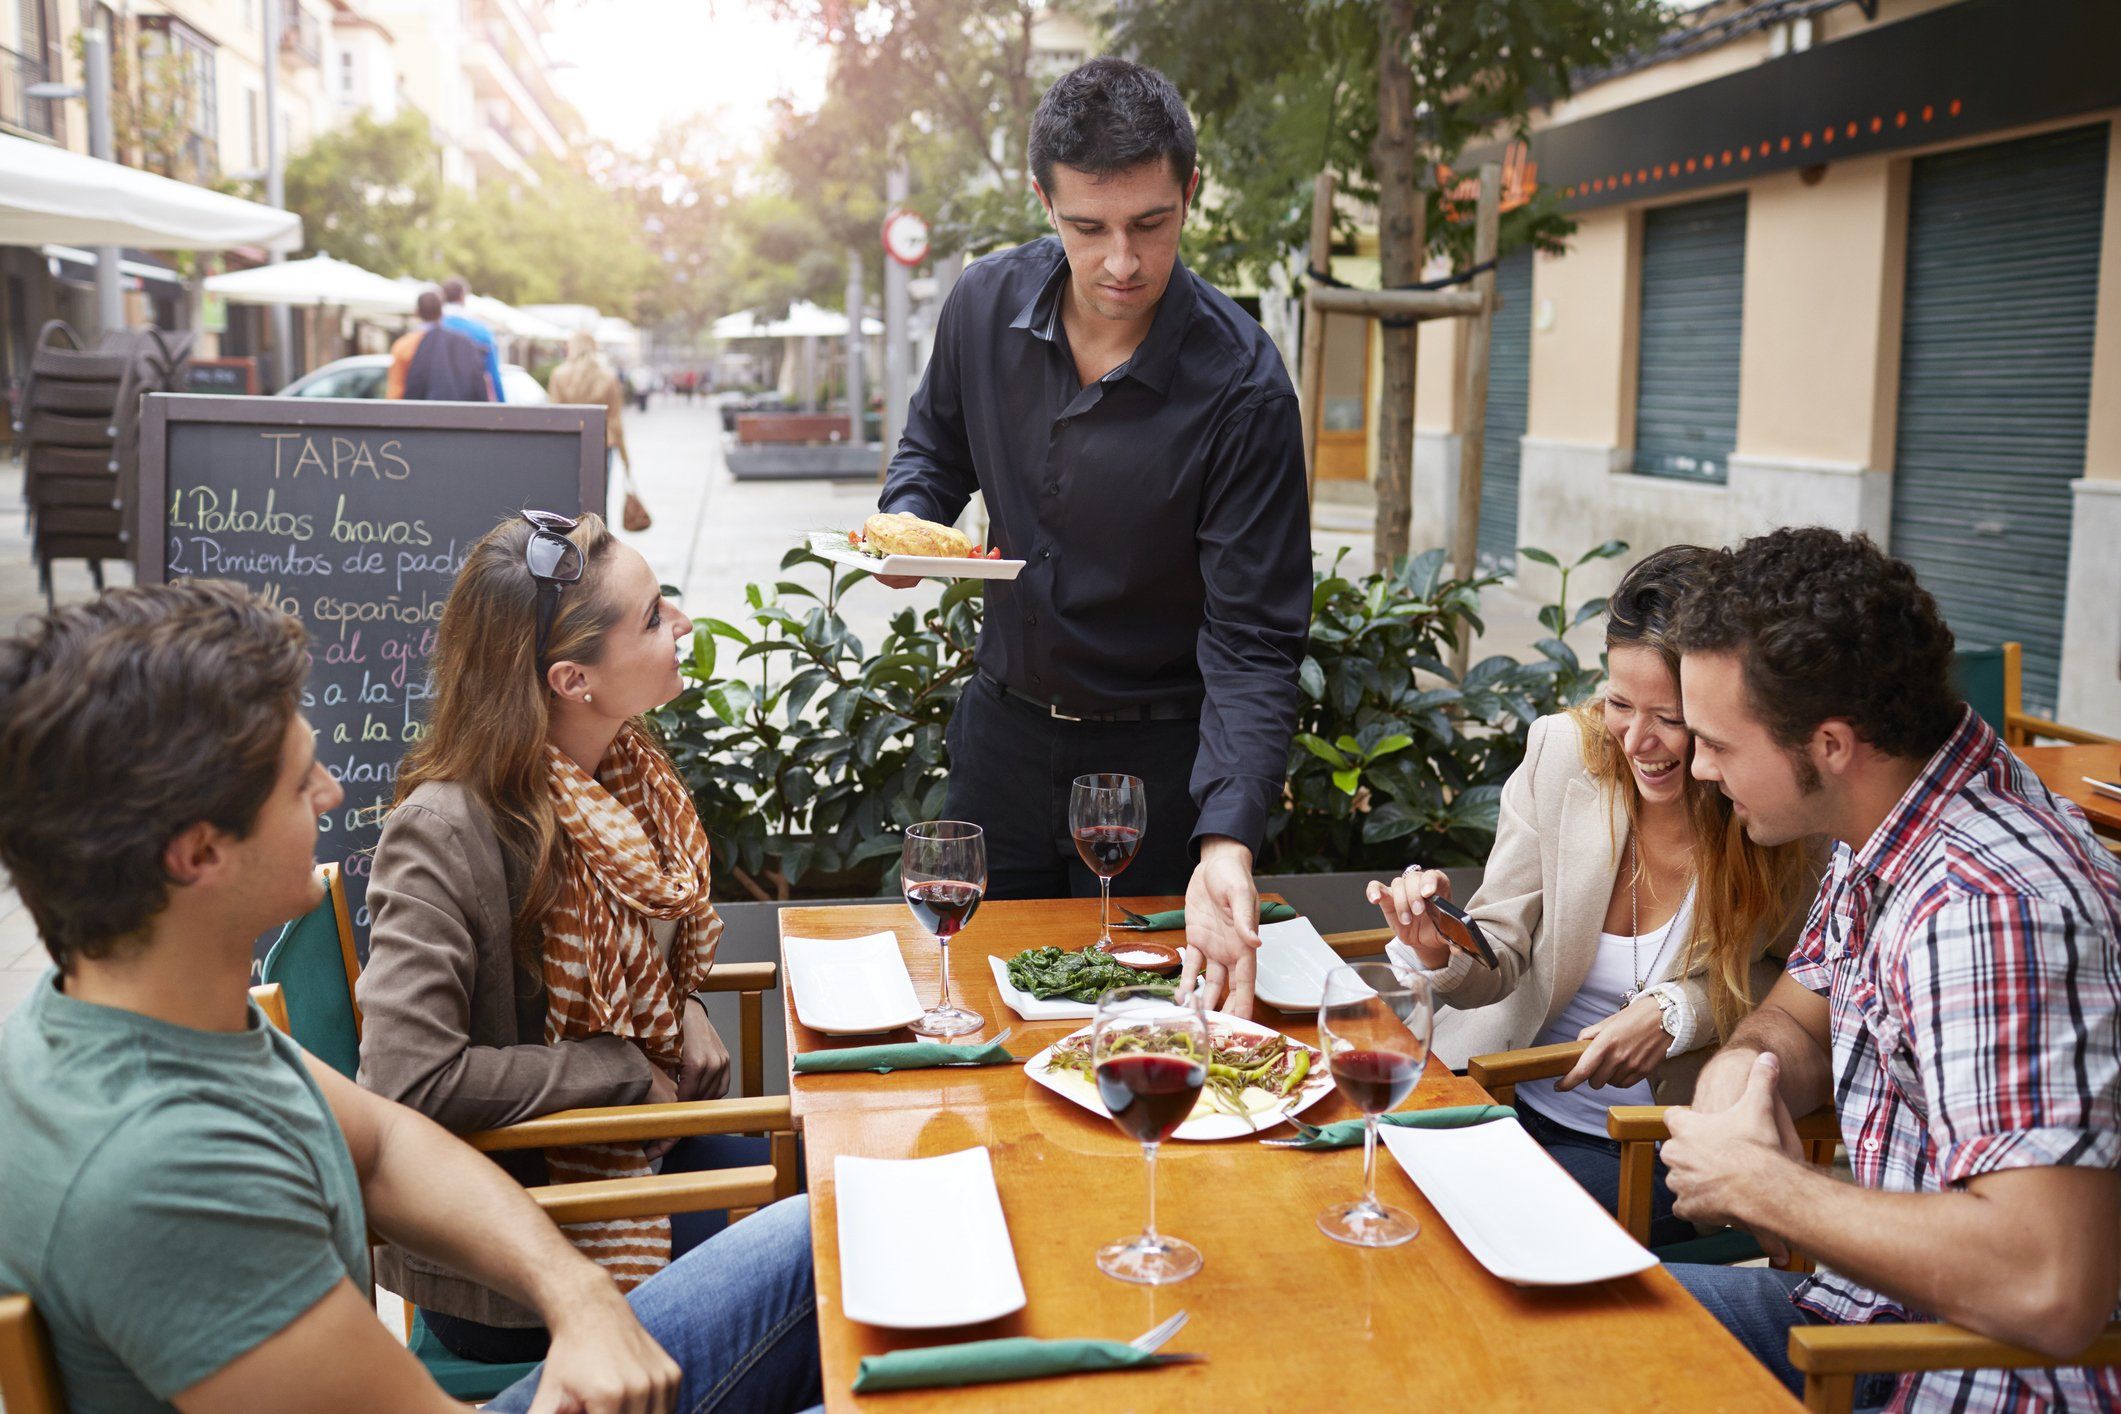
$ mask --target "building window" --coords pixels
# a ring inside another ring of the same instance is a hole
[[[339,89],[342,96],[350,101],[355,95],[357,88],[357,74],[355,54],[349,49],[342,49],[339,54]]]
[[[258,89],[245,89],[245,119],[248,167],[254,171],[262,169],[266,164],[263,150],[262,97]]]
[[[174,156],[175,175],[190,178],[210,177],[218,171],[218,49],[212,41],[173,16],[142,16],[145,58],[158,68],[168,58],[175,58],[174,75],[180,90],[176,102],[186,122]]]
[[[1643,218],[1634,471],[1640,474],[1722,483],[1728,479],[1728,461],[1735,447],[1739,395],[1746,203],[1742,194],[1651,210]]]

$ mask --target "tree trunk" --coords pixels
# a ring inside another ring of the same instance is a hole
[[[1386,0],[1380,19],[1379,97],[1380,124],[1371,155],[1379,187],[1381,282],[1386,288],[1418,280],[1424,244],[1423,204],[1415,180],[1411,69],[1409,61],[1414,0]],[[1414,397],[1418,326],[1380,326],[1382,385],[1377,416],[1379,462],[1374,479],[1377,505],[1373,545],[1374,566],[1385,571],[1409,552]]]

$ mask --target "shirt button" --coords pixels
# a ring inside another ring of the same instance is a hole
[[[1030,626],[1035,626],[1039,623],[1036,615],[1027,615],[1026,623]]]
[[[1060,489],[1058,483],[1049,483],[1045,493],[1049,496],[1056,496]]]
[[[1072,419],[1068,417],[1064,417],[1059,419],[1056,425],[1058,429],[1064,430],[1070,426]]]
[[[1874,1153],[1878,1152],[1880,1146],[1880,1142],[1875,1136],[1864,1140],[1864,1147],[1867,1152]]]
[[[1050,548],[1039,551],[1041,560],[1050,559],[1052,552]]]

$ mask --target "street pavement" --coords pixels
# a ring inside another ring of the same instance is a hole
[[[681,403],[659,397],[646,414],[629,412],[626,430],[639,493],[654,519],[648,531],[620,536],[640,550],[665,583],[679,586],[684,612],[743,624],[747,585],[780,579],[779,559],[812,529],[856,527],[875,510],[877,482],[737,482],[726,470],[718,410],[711,402]],[[0,626],[43,608],[22,520],[20,468],[0,461]],[[0,1018],[20,1003],[47,965],[33,926],[16,893],[0,882]],[[1370,567],[1369,506],[1358,495],[1320,504],[1313,534],[1314,550],[1326,564],[1343,545],[1351,550],[1343,570],[1360,575]],[[855,587],[842,602],[843,616],[869,650],[879,645],[899,608],[932,604],[941,591],[933,582],[898,592],[870,582]],[[1534,606],[1503,585],[1484,600],[1488,633],[1475,647],[1475,657],[1499,651],[1526,658],[1540,634]],[[95,592],[84,565],[58,565],[54,586],[60,603],[80,602]],[[126,565],[106,565],[107,584],[130,583]],[[613,487],[610,519],[616,524],[621,491]]]

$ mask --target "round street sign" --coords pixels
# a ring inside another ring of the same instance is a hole
[[[882,224],[882,240],[885,251],[894,260],[907,267],[919,266],[929,254],[929,227],[924,218],[916,211],[901,208],[890,211]]]

